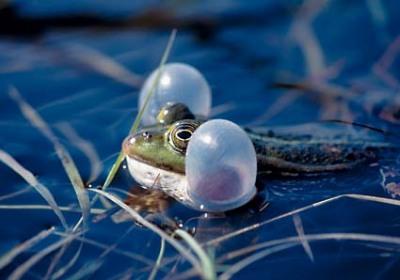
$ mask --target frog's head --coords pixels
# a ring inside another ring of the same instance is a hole
[[[188,119],[196,119],[196,117],[185,104],[181,103],[168,102],[167,104],[160,109],[159,114],[158,114],[156,119],[159,124],[164,125],[169,125],[179,120]]]
[[[197,120],[187,119],[189,120],[180,120],[168,125],[158,125],[145,128],[139,132],[128,136],[123,143],[123,151],[126,156],[130,172],[137,181],[148,187],[152,186],[159,176],[167,175],[166,177],[178,174],[184,176],[185,170],[185,155],[187,146],[193,133],[197,128],[201,122]]]

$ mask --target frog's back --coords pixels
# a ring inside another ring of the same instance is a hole
[[[285,173],[314,173],[349,169],[362,163],[372,162],[377,160],[381,152],[389,149],[396,148],[390,143],[385,141],[385,137],[375,132],[368,131],[367,129],[355,129],[350,126],[338,124],[307,124],[295,126],[285,127],[245,129],[253,141],[258,157],[258,170],[261,171]]]

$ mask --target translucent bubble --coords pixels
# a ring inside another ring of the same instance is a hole
[[[255,183],[257,172],[257,162],[256,155],[253,144],[246,133],[237,125],[229,121],[217,119],[209,121],[201,125],[193,134],[187,149],[185,164],[185,170],[188,182],[188,187],[187,191],[188,195],[198,209],[206,211],[219,212],[230,210],[241,206],[248,202],[256,193]]]
[[[211,91],[207,82],[201,73],[196,69],[189,65],[181,63],[172,63],[164,65],[162,74],[160,78],[158,87],[151,98],[142,118],[142,123],[145,125],[150,125],[156,123],[156,118],[159,112],[160,108],[170,102],[174,103],[179,102],[187,105],[193,114],[208,117],[211,109]],[[157,69],[146,79],[139,96],[139,105],[141,109],[145,102],[147,96],[153,85],[157,75]]]

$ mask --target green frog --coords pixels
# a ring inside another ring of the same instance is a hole
[[[380,135],[374,134],[369,131],[356,131],[353,127],[340,124],[325,124],[317,123],[285,127],[267,128],[243,128],[253,143],[257,157],[257,174],[278,174],[279,176],[316,174],[350,169],[362,164],[366,164],[378,161],[381,152],[391,149],[399,149]],[[188,183],[185,173],[185,163],[186,149],[193,134],[200,125],[206,120],[193,115],[184,104],[176,103],[167,105],[161,109],[157,118],[158,123],[152,126],[145,127],[137,133],[127,137],[123,143],[123,147],[130,173],[144,188],[153,189],[160,189],[170,196],[188,205],[192,203],[186,192],[186,187]]]

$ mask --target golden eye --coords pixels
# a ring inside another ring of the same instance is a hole
[[[181,153],[185,153],[186,151],[187,146],[191,138],[193,133],[197,128],[200,124],[198,121],[190,120],[181,120],[183,121],[179,121],[172,125],[168,132],[168,141],[171,146],[174,150],[179,152]]]

